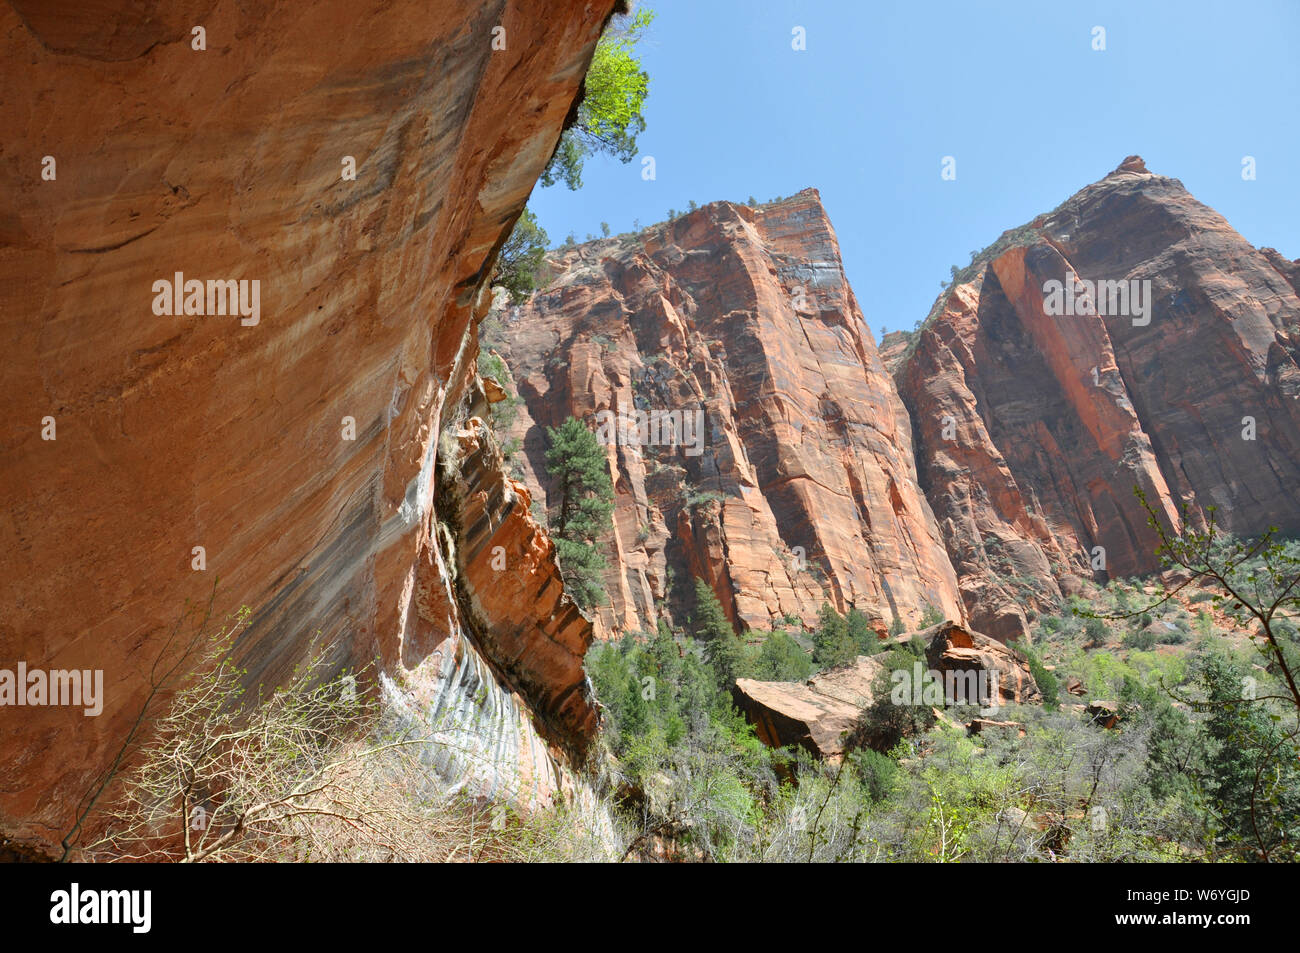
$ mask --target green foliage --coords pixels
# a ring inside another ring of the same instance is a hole
[[[685,495],[684,500],[685,505],[692,508],[712,502],[722,502],[726,497],[722,494],[714,491],[692,490]]]
[[[930,603],[926,602],[923,609],[920,628],[925,629],[946,621],[943,612],[938,608]]]
[[[632,17],[616,18],[599,41],[585,79],[582,100],[578,108],[575,122],[563,133],[557,148],[540,179],[545,187],[562,181],[569,189],[579,189],[582,184],[581,173],[586,159],[593,154],[609,154],[626,164],[636,155],[637,137],[645,128],[643,109],[649,86],[649,77],[642,69],[634,48],[654,19],[654,12],[643,8]]]
[[[823,668],[837,666],[853,660],[858,655],[858,645],[849,631],[845,619],[837,613],[829,603],[824,602],[819,612],[819,624],[812,637],[814,647],[813,654],[814,661]]]
[[[804,681],[813,674],[812,660],[796,640],[783,630],[778,629],[772,631],[763,642],[754,664],[752,677],[768,681]]]
[[[1278,717],[1262,702],[1243,696],[1247,669],[1214,652],[1203,659],[1196,680],[1206,699],[1200,707],[1209,711],[1204,730],[1212,746],[1206,758],[1205,789],[1218,823],[1218,840],[1230,850],[1254,860],[1300,860],[1300,772],[1294,731],[1283,731]]]
[[[508,397],[491,405],[488,413],[490,425],[499,440],[509,431],[515,419],[522,400],[513,390],[513,378],[504,360],[498,355],[485,350],[481,340],[478,358],[478,373],[484,377],[492,377],[506,392]],[[502,443],[503,453],[507,460],[519,449],[518,441]]]
[[[491,284],[505,286],[513,303],[519,303],[528,298],[537,288],[544,265],[544,257],[549,238],[530,209],[525,208],[498,254],[494,275]]]
[[[862,748],[849,753],[849,759],[858,772],[870,801],[877,803],[886,800],[898,784],[900,771],[899,765],[892,757],[869,748]]]
[[[1148,713],[1152,729],[1148,746],[1145,783],[1155,797],[1161,799],[1176,798],[1194,807],[1200,796],[1199,778],[1205,775],[1207,747],[1207,739],[1185,712],[1175,708],[1164,694],[1151,689],[1139,703]]]
[[[1240,540],[1219,529],[1216,506],[1206,507],[1205,529],[1197,530],[1188,507],[1184,506],[1180,532],[1174,534],[1167,530],[1139,487],[1134,492],[1147,513],[1149,524],[1161,540],[1156,552],[1163,565],[1184,570],[1191,576],[1178,590],[1192,585],[1217,591],[1212,603],[1242,627],[1259,624],[1257,647],[1269,669],[1280,673],[1295,716],[1300,718],[1300,680],[1287,647],[1286,626],[1294,626],[1300,611],[1300,540],[1280,540],[1274,527],[1255,539]],[[1167,593],[1161,602],[1167,601],[1173,593]]]
[[[1011,647],[1019,651],[1026,656],[1031,674],[1039,691],[1042,695],[1044,707],[1051,711],[1059,708],[1059,689],[1058,682],[1053,672],[1046,669],[1039,655],[1031,646],[1017,643],[1011,643]]]
[[[649,638],[633,635],[592,646],[585,661],[597,697],[605,709],[604,736],[614,755],[624,819],[642,830],[630,843],[631,850],[653,833],[673,832],[677,847],[698,852],[706,860],[725,860],[737,847],[739,833],[758,827],[764,804],[776,795],[774,764],[784,759],[761,744],[743,717],[732,708],[729,694],[719,688],[722,678],[695,641],[686,638],[681,645],[665,623]],[[705,625],[716,634],[719,620],[712,616]]]
[[[547,471],[556,486],[551,498],[557,501],[552,511],[550,526],[566,587],[580,607],[587,609],[606,600],[602,579],[607,562],[597,548],[597,540],[612,527],[613,489],[605,453],[594,434],[579,420],[570,416],[557,428],[547,428],[549,448],[546,452]]]
[[[696,578],[695,583],[695,611],[692,619],[695,636],[704,646],[706,658],[716,672],[720,688],[727,689],[734,683],[736,678],[745,676],[747,667],[745,645],[736,634],[713,590],[703,580]]]
[[[1156,643],[1156,637],[1154,633],[1144,628],[1130,631],[1123,636],[1122,643],[1125,647],[1143,651],[1150,651]]]
[[[845,617],[845,624],[848,636],[855,645],[855,654],[862,655],[871,655],[882,649],[880,641],[865,614],[853,606]]]
[[[1300,765],[1289,677],[1300,654],[1300,634],[1289,613],[1254,615],[1244,600],[1238,611],[1257,620],[1251,635],[1263,646],[1262,665],[1217,654],[1200,660],[1186,653],[1155,651],[1129,636],[1125,652],[1098,650],[1120,632],[1089,611],[1108,602],[1134,622],[1147,613],[1157,639],[1186,637],[1193,617],[1166,602],[1142,608],[1142,586],[1118,581],[1106,590],[1066,599],[1060,611],[1035,620],[1039,645],[1018,645],[1047,704],[1015,707],[1004,716],[1025,726],[1025,734],[988,728],[973,736],[937,717],[930,705],[895,702],[895,674],[927,667],[923,640],[888,645],[877,657],[884,667],[872,688],[873,701],[844,740],[846,756],[837,767],[800,753],[766,750],[730,703],[729,681],[744,663],[761,679],[804,679],[809,660],[789,633],[775,629],[757,652],[749,653],[734,633],[708,587],[698,587],[693,629],[701,645],[687,638],[684,655],[666,625],[653,635],[593,648],[588,657],[598,695],[612,713],[607,723],[627,796],[619,822],[693,850],[696,860],[1102,861],[1297,860],[1300,837]],[[824,604],[812,636],[819,664],[834,664],[872,644],[869,621],[856,611],[843,618]],[[1040,653],[1049,653],[1059,672],[1080,677],[1092,697],[1116,700],[1121,721],[1109,730],[1060,702],[1058,678],[1043,665]],[[1284,602],[1289,592],[1256,549],[1254,563],[1243,561],[1221,570],[1240,595],[1257,594]],[[1213,630],[1207,614],[1194,623],[1203,636]],[[1289,551],[1272,554],[1274,570],[1289,558]],[[966,712],[949,708],[948,717],[965,721]]]

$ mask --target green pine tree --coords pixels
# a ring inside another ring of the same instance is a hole
[[[874,653],[880,649],[880,642],[866,615],[855,607],[850,609],[845,618],[845,623],[848,634],[856,646],[857,654],[869,655]]]
[[[852,660],[858,655],[858,648],[848,630],[844,618],[839,615],[829,603],[824,602],[819,612],[819,624],[813,636],[814,649],[813,658],[821,667],[832,667]]]
[[[570,417],[557,428],[546,428],[550,447],[546,452],[547,472],[554,482],[551,528],[566,588],[581,608],[586,609],[606,602],[602,576],[607,564],[596,543],[612,526],[613,490],[605,452],[594,434],[576,418]]]
[[[695,637],[703,643],[707,660],[714,670],[721,688],[729,688],[737,677],[745,676],[745,647],[734,630],[713,590],[703,580],[696,578],[695,583],[696,606],[693,618]]]
[[[1300,859],[1300,771],[1297,767],[1297,750],[1293,733],[1282,726],[1281,719],[1262,702],[1242,697],[1248,669],[1214,652],[1202,659],[1198,680],[1205,694],[1209,714],[1203,729],[1213,745],[1206,766],[1208,776],[1205,786],[1221,827],[1220,840],[1235,849],[1246,859],[1289,861]]]

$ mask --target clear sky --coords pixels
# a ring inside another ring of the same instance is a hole
[[[762,201],[817,187],[840,239],[845,267],[873,333],[910,327],[927,312],[947,273],[1009,228],[1022,224],[1114,169],[1127,154],[1143,155],[1150,171],[1179,178],[1197,198],[1221,212],[1249,242],[1300,258],[1300,0],[930,0],[643,0],[658,15],[640,49],[651,82],[640,154],[655,156],[656,180],[643,181],[639,160],[625,165],[605,156],[588,159],[581,191],[537,187],[530,202],[555,245],[571,231],[581,240],[605,221],[618,233],[664,220],[668,209],[721,199]],[[940,175],[943,156],[955,157],[956,179],[945,182]],[[1242,157],[1256,157],[1256,180],[1242,180]],[[806,51],[791,49],[795,26],[805,28]],[[1105,27],[1105,51],[1092,49],[1095,26]]]

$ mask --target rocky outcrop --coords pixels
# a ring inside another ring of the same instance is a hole
[[[547,498],[544,428],[575,415],[605,436],[616,495],[614,531],[606,543],[610,604],[599,613],[606,632],[654,629],[662,605],[680,622],[691,604],[691,577],[706,580],[737,627],[766,628],[788,616],[812,624],[822,602],[864,610],[883,634],[894,616],[914,624],[929,603],[955,619],[963,616],[955,578],[930,510],[914,479],[911,424],[878,355],[842,268],[834,231],[814,189],[757,209],[720,201],[638,234],[596,241],[551,253],[551,283],[522,307],[501,309],[499,343],[524,403],[513,433],[522,440],[521,474],[541,502]]]
[[[736,703],[754,725],[760,740],[772,747],[799,746],[822,758],[835,758],[843,753],[845,737],[873,700],[873,682],[884,667],[878,658],[859,655],[854,662],[818,674],[805,682],[767,682],[745,678],[737,679],[733,693]]]
[[[819,673],[805,682],[770,682],[738,678],[732,694],[764,743],[773,747],[800,746],[822,758],[837,758],[843,753],[847,735],[876,699],[875,680],[885,668],[880,656],[859,656],[854,662]],[[1037,704],[1042,700],[1023,655],[989,637],[948,621],[914,635],[926,643],[925,663],[918,659],[912,669],[903,669],[890,676],[890,699],[901,690],[904,704],[941,708],[951,704],[977,704],[985,714],[1007,705]],[[983,727],[1014,724],[983,719]]]
[[[457,435],[457,453],[443,478],[446,510],[459,529],[449,547],[454,550],[464,605],[485,655],[504,671],[505,681],[521,690],[536,715],[557,743],[570,746],[573,761],[581,760],[598,724],[582,661],[593,636],[592,624],[565,592],[552,541],[529,512],[529,491],[504,474],[499,450],[481,420],[475,416]]]
[[[964,270],[910,348],[890,347],[900,393],[912,413],[920,480],[943,530],[971,625],[1000,639],[1026,637],[1028,612],[1053,606],[1080,582],[1155,571],[1157,538],[1133,489],[1141,488],[1162,526],[1177,527],[1184,504],[1194,525],[1202,525],[1210,505],[1227,531],[1252,535],[1274,524],[1291,533],[1300,529],[1295,488],[1300,477],[1300,314],[1295,263],[1249,245],[1220,215],[1193,199],[1178,181],[1148,172],[1140,158],[1130,157],[1117,170],[1027,226],[1007,233]],[[1072,275],[1094,287],[1064,313],[1050,283],[1072,284]]]
[[[1042,699],[1024,655],[988,636],[951,622],[945,622],[918,635],[927,642],[926,660],[930,670],[944,681],[947,701],[980,701],[984,707],[994,708],[1003,706],[1039,703]],[[981,687],[975,696],[967,689],[971,679],[961,677],[967,674],[982,675],[988,691]],[[957,689],[956,693],[946,690],[950,683]],[[996,696],[993,690],[996,683]]]
[[[103,670],[106,696],[100,717],[57,707],[0,710],[0,829],[17,839],[47,844],[59,840],[90,780],[111,761],[145,696],[147,673],[186,602],[215,592],[218,621],[245,603],[253,614],[236,650],[250,682],[275,682],[293,669],[318,633],[337,668],[376,659],[394,697],[434,699],[541,761],[583,746],[595,719],[574,661],[586,637],[572,610],[561,607],[559,629],[540,622],[532,605],[505,605],[510,593],[560,601],[545,548],[488,462],[471,479],[467,537],[437,512],[439,437],[460,422],[476,356],[472,320],[487,308],[482,286],[494,256],[555,145],[613,1],[325,0],[311,4],[13,2],[0,10],[6,210],[0,221],[0,317],[6,349],[0,490],[7,501],[0,571],[7,611],[0,623],[0,664]],[[181,276],[208,283],[177,310],[157,286]],[[489,580],[482,564],[497,541],[507,548],[507,570]],[[244,313],[216,298],[226,282],[245,282]],[[505,49],[492,48],[495,26],[505,26]],[[548,743],[537,743],[532,707]]]

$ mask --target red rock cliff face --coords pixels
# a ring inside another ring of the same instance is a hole
[[[608,450],[617,501],[606,582],[612,603],[599,613],[606,630],[652,629],[663,598],[675,616],[691,605],[690,577],[706,579],[736,624],[765,629],[789,613],[811,623],[824,599],[842,611],[855,605],[877,621],[882,633],[894,614],[913,624],[927,602],[960,619],[955,577],[913,470],[911,424],[878,355],[842,269],[835,234],[814,190],[755,210],[721,201],[631,238],[598,241],[552,255],[556,279],[523,307],[502,309],[502,350],[526,405],[516,422],[526,479],[545,500],[544,428],[573,415],[598,428],[606,411],[630,416],[628,440],[615,430]],[[680,446],[638,444],[636,409],[663,423],[665,412],[703,413],[700,443]]]
[[[238,649],[251,681],[274,681],[296,664],[317,631],[339,666],[375,659],[395,689],[458,708],[470,726],[496,719],[495,746],[547,756],[550,745],[581,749],[595,721],[575,662],[591,635],[565,610],[566,629],[517,654],[518,642],[539,637],[528,606],[474,599],[478,549],[458,546],[464,526],[437,513],[439,434],[462,418],[476,350],[470,329],[495,247],[508,231],[555,145],[613,1],[323,0],[309,4],[12,2],[0,9],[4,69],[0,301],[5,357],[0,487],[4,500],[0,666],[104,669],[106,704],[97,719],[66,708],[0,709],[0,828],[39,843],[57,842],[89,780],[110,761],[143,697],[146,673],[187,599],[204,599],[218,575],[217,619],[244,603],[254,611]],[[156,315],[154,283],[180,272],[190,279],[259,280],[261,310],[255,325],[230,316]],[[549,551],[510,561],[511,585],[558,601]],[[522,551],[533,533],[497,487],[486,504]],[[506,49],[491,50],[494,26],[506,27]],[[192,27],[204,27],[207,51],[192,49]],[[42,179],[42,156],[54,156],[56,178]],[[42,440],[44,417],[54,418],[58,439]],[[356,181],[341,177],[346,156],[355,158]],[[488,459],[472,479],[492,485]],[[206,570],[192,569],[197,546],[205,549]],[[536,708],[543,745],[527,713]]]
[[[1053,212],[1002,238],[948,294],[907,359],[896,352],[899,389],[914,418],[920,479],[943,529],[973,627],[1005,639],[1026,632],[1025,608],[1048,606],[1079,577],[1103,579],[1155,570],[1155,536],[1133,491],[1140,486],[1165,526],[1177,526],[1184,503],[1198,525],[1212,504],[1222,525],[1236,534],[1258,533],[1271,525],[1300,531],[1296,489],[1300,476],[1300,304],[1296,289],[1297,266],[1270,249],[1255,250],[1218,214],[1193,199],[1177,180],[1153,174],[1134,156],[1108,177],[1082,190]],[[1109,297],[1093,307],[1108,314],[1050,314],[1044,283],[1066,280],[1068,271],[1087,281],[1150,281],[1149,314],[1121,314]],[[1104,548],[1105,571],[1093,571],[1093,548]]]

